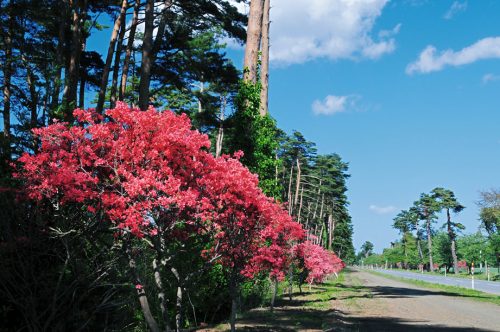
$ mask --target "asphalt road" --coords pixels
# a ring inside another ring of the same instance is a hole
[[[393,270],[377,269],[375,271],[399,277],[420,280],[432,283],[463,287],[466,288],[471,288],[472,284],[471,279],[459,278],[447,276],[448,277],[434,275],[430,275],[418,273],[397,270]],[[480,291],[492,294],[500,295],[500,282],[479,280],[474,280],[474,289]]]
[[[352,323],[348,329],[339,329],[337,324],[331,331],[402,331],[406,332],[421,331],[500,331],[500,306],[494,304],[470,300],[465,296],[453,296],[448,293],[437,290],[430,290],[395,280],[389,279],[363,271],[357,271],[346,277],[346,282],[350,282],[348,278],[361,280],[362,286],[359,293],[349,296],[356,297],[355,305],[347,307],[343,315],[345,320]],[[370,296],[364,293],[368,291]]]

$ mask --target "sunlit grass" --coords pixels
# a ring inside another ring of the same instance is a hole
[[[370,273],[374,274],[390,279],[399,281],[429,289],[434,289],[443,291],[447,293],[451,296],[456,296],[468,298],[474,300],[493,303],[500,306],[500,296],[495,295],[486,293],[479,291],[466,288],[462,287],[446,285],[432,283],[424,281],[419,280],[400,277],[395,276],[373,271],[367,271]]]

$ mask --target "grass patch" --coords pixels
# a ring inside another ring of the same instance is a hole
[[[400,277],[390,275],[378,272],[372,271],[367,272],[384,277],[390,279],[403,282],[425,288],[439,290],[447,293],[451,296],[463,297],[478,301],[493,303],[500,306],[500,296],[486,293],[479,291],[456,286],[437,284],[419,280]]]
[[[457,275],[452,272],[446,274],[446,277],[462,278],[466,279],[470,279],[471,275],[466,272],[462,271]],[[484,272],[477,271],[480,269],[476,269],[476,274],[475,272],[474,277],[478,280],[483,280],[487,281],[488,279],[487,274],[483,271]],[[494,269],[490,269],[490,281],[496,281],[500,280],[500,276],[498,273],[496,268]],[[445,276],[445,275],[444,271],[438,271],[433,272],[425,271],[424,274],[427,275]],[[418,273],[420,274],[420,270],[408,270],[409,272]]]
[[[298,287],[294,285],[293,290],[293,299],[290,301],[287,293],[278,292],[274,312],[270,312],[269,307],[265,306],[242,312],[237,315],[237,323],[239,331],[272,331],[283,332],[309,330],[322,330],[332,325],[333,303],[337,298],[341,299],[347,297],[355,292],[359,292],[358,288],[354,286],[346,285],[346,274],[350,271],[342,271],[337,278],[330,279],[321,284],[312,285],[310,289],[308,284],[302,285],[302,294],[299,293]],[[228,331],[229,326],[226,322],[213,327],[210,331]],[[288,285],[286,282],[278,286],[280,290],[287,289]],[[348,277],[350,283],[352,277]]]

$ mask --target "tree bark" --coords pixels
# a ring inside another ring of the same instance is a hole
[[[269,41],[270,19],[270,0],[264,0],[262,31],[261,51],[262,55],[261,62],[261,83],[260,106],[260,115],[265,117],[268,113],[268,100],[269,78],[269,50],[270,46]]]
[[[176,332],[180,332],[180,331],[182,327],[182,311],[183,293],[182,286],[183,288],[183,283],[180,275],[176,268],[172,267],[171,270],[175,277],[177,281],[176,303],[176,313],[175,318],[176,328]]]
[[[181,332],[182,326],[182,312],[183,292],[182,287],[180,284],[177,288],[176,301],[176,332]]]
[[[290,170],[290,175],[288,189],[288,206],[289,214],[292,215],[292,211],[293,205],[291,189],[292,187],[293,169],[293,163]]]
[[[136,0],[135,3],[132,22],[129,32],[127,44],[123,66],[122,70],[121,83],[119,94],[119,101],[123,101],[125,95],[129,68],[130,60],[134,44],[136,30],[138,23],[138,17],[140,4],[140,0]]]
[[[225,109],[227,100],[225,96],[224,96],[222,97],[221,98],[221,104],[219,129],[218,131],[216,143],[216,157],[218,157],[221,155],[222,151],[224,134],[224,126],[223,128],[225,117]]]
[[[158,299],[160,304],[160,308],[162,315],[163,321],[166,327],[165,330],[168,331],[170,330],[169,324],[168,313],[167,309],[165,293],[161,277],[160,267],[158,263],[160,259],[158,258],[157,258],[153,260],[153,267],[155,283],[158,290]],[[159,253],[158,256],[160,256]]]
[[[237,294],[238,292],[236,279],[235,272],[231,272],[231,274],[229,282],[229,289],[231,300],[231,305],[230,322],[231,332],[235,332],[236,330],[235,323],[236,325],[237,298]]]
[[[52,118],[54,113],[57,109],[59,105],[59,97],[61,84],[62,68],[64,67],[64,63],[63,59],[64,55],[65,31],[66,31],[68,10],[68,4],[67,0],[62,0],[62,9],[61,14],[59,17],[58,38],[58,42],[56,50],[56,61],[55,65],[56,71],[53,80],[54,84],[54,88],[51,99],[50,113],[49,118]]]
[[[454,273],[458,275],[458,260],[456,252],[456,242],[455,235],[452,228],[451,222],[451,218],[450,209],[448,208],[446,209],[447,215],[447,225],[448,235],[450,239],[451,243],[451,251],[453,262]]]
[[[144,111],[148,109],[149,103],[149,90],[151,78],[152,52],[153,45],[154,15],[154,0],[147,0],[145,11],[144,34],[142,46],[142,56],[139,87],[139,108]]]
[[[4,43],[5,51],[4,77],[3,88],[3,102],[4,106],[3,111],[3,118],[5,147],[6,151],[5,156],[9,161],[11,159],[11,155],[10,142],[11,137],[10,133],[11,127],[10,115],[11,103],[11,88],[12,66],[13,59],[12,56],[12,38],[14,26],[14,17],[12,13],[12,8],[9,9],[8,28]],[[12,6],[12,1],[10,1],[10,7]]]
[[[300,223],[301,223],[301,215],[303,203],[303,196],[304,186],[301,187],[300,197],[299,208],[298,207],[297,222]]]
[[[79,102],[78,106],[80,109],[84,109],[85,103],[84,105],[85,89],[86,81],[84,76],[83,75],[80,77],[80,81],[79,98]]]
[[[428,216],[427,217],[426,223],[427,239],[428,248],[429,262],[429,271],[433,272],[434,270],[433,262],[432,249],[432,244],[431,229],[430,224],[431,226],[431,222]]]
[[[72,108],[76,106],[78,79],[79,74],[80,60],[82,48],[82,40],[81,27],[85,23],[81,21],[86,15],[87,0],[70,0],[70,6],[73,11],[71,29],[72,35],[70,56],[68,69],[65,74],[66,78],[65,88],[63,94],[64,118],[65,121],[70,122],[73,120]]]
[[[297,157],[296,163],[297,167],[296,184],[294,200],[294,207],[296,207],[298,203],[299,195],[299,191],[301,179],[301,173],[300,162],[298,158]]]
[[[262,28],[262,22],[263,14],[264,0],[251,0],[249,14],[247,32],[247,36],[244,59],[244,80],[255,84],[257,81],[257,69],[258,57]]]
[[[110,108],[114,108],[116,105],[117,95],[116,97],[118,86],[118,80],[120,64],[121,57],[123,46],[123,42],[125,34],[126,28],[126,8],[125,12],[121,20],[120,25],[117,45],[116,48],[114,61],[113,66],[112,82],[111,86],[110,99]],[[128,1],[124,1],[128,5]]]
[[[272,294],[270,306],[270,311],[273,312],[274,308],[275,301],[277,293],[278,287],[278,282],[276,278],[272,278],[272,285],[273,289],[272,290]]]
[[[151,312],[151,311],[145,290],[137,271],[135,259],[133,257],[130,249],[126,249],[129,261],[129,267],[133,277],[137,295],[145,320],[149,328],[153,332],[160,332],[160,329],[158,325]]]
[[[333,250],[332,245],[334,237],[335,224],[333,216],[333,214],[329,214],[328,220],[329,228],[328,248],[330,250]]]
[[[127,8],[127,0],[123,0],[120,12],[115,21],[110,40],[104,68],[103,73],[101,80],[100,87],[98,95],[98,101],[96,107],[96,113],[102,113],[104,106],[106,91],[112,61],[118,34],[122,21],[125,20],[125,15]]]

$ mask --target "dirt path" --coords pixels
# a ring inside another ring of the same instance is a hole
[[[459,330],[472,331],[500,331],[500,306],[452,296],[444,292],[424,289],[405,283],[385,278],[365,272],[351,272],[345,285],[358,290],[352,294],[334,301],[342,311],[347,324],[354,329],[376,331],[410,331],[415,330],[438,331],[444,330],[455,331]],[[347,299],[357,299],[351,304],[347,303]]]
[[[480,302],[454,296],[444,292],[425,289],[365,272],[351,271],[343,274],[341,278],[313,288],[302,295],[295,293],[293,301],[281,298],[273,314],[266,308],[253,309],[238,318],[237,331],[274,331],[278,332],[299,331],[500,331],[500,306],[493,304]],[[228,324],[222,324],[214,329],[206,329],[202,331],[228,331]]]

